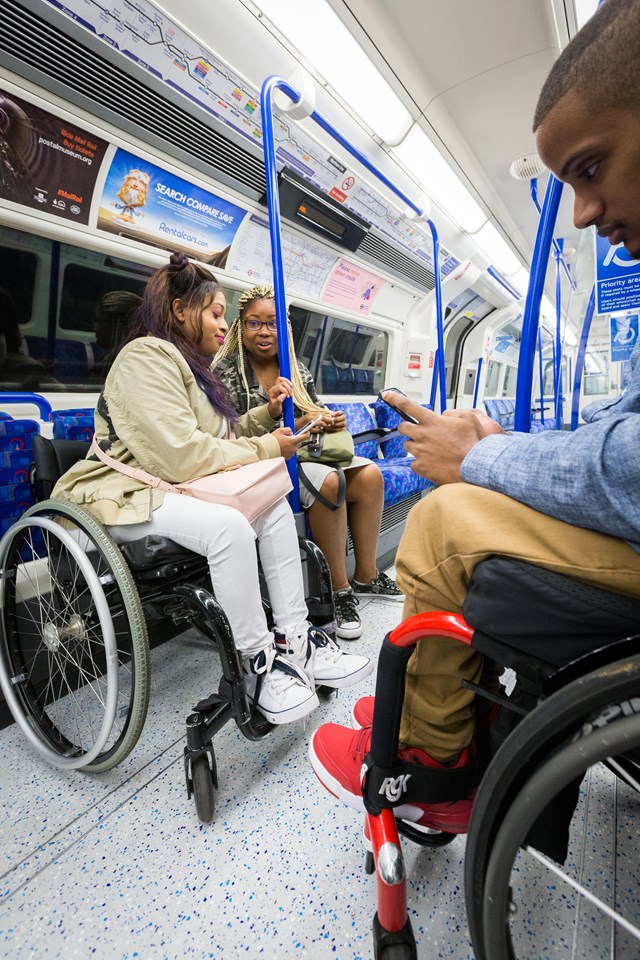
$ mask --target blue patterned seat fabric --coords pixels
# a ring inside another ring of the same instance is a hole
[[[496,421],[507,431],[514,429],[515,417],[515,399],[502,398],[498,399],[485,400],[484,404],[487,415]],[[556,430],[556,425],[555,418],[548,413],[545,405],[545,420],[543,424],[539,418],[539,411],[532,412],[531,417],[530,433],[536,433],[548,430]]]
[[[29,469],[33,456],[33,435],[40,432],[39,424],[35,421],[24,419],[14,419],[10,418],[0,420],[0,536],[34,503],[29,482]]]
[[[91,440],[94,432],[94,409],[84,408],[86,409],[75,409],[54,411],[51,416],[53,420],[53,439]]]
[[[379,457],[380,442],[375,440],[356,445],[356,454],[372,459],[382,472],[384,481],[384,508],[388,507],[400,502],[415,493],[433,486],[428,480],[420,477],[411,469],[410,462],[412,458],[408,457],[402,448],[403,441],[400,441],[401,456],[393,458],[386,452],[383,458]],[[340,403],[326,403],[327,407],[332,410],[342,410],[345,414],[349,431],[354,434],[380,426],[395,427],[400,418],[385,404],[380,403],[396,420],[393,426],[375,422],[371,410],[362,402],[355,401]],[[389,447],[397,441],[391,440],[385,445]]]

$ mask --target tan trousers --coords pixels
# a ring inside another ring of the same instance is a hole
[[[396,579],[405,596],[404,618],[423,611],[461,612],[474,566],[489,556],[496,555],[522,560],[628,596],[640,598],[640,555],[620,539],[557,521],[501,494],[461,482],[437,488],[411,510],[396,558]],[[408,665],[400,740],[403,745],[419,746],[440,762],[455,756],[472,739],[475,723],[474,694],[460,685],[461,678],[477,683],[483,675],[484,657],[472,649],[448,638],[431,638],[420,641]],[[485,680],[490,680],[493,668],[487,663]]]

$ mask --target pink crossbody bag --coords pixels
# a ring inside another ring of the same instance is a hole
[[[91,450],[99,459],[117,471],[158,489],[232,507],[243,513],[251,523],[288,494],[292,488],[292,483],[283,457],[257,461],[228,469],[183,483],[172,484],[141,469],[136,469],[125,465],[103,452],[94,437]]]

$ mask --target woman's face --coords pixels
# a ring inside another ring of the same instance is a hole
[[[200,313],[199,319],[202,325],[202,335],[199,339],[199,327],[197,311],[193,310],[183,310],[180,305],[180,301],[174,301],[174,312],[179,321],[183,323],[185,333],[196,345],[198,352],[205,356],[214,356],[222,345],[228,328],[225,318],[226,304],[226,299],[222,291],[218,290],[214,296],[205,306]]]
[[[245,309],[242,321],[242,336],[243,344],[248,354],[257,358],[272,358],[278,356],[278,343],[276,321],[275,301],[271,299],[259,299],[251,302]]]

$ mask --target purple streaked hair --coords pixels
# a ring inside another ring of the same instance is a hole
[[[186,254],[179,252],[171,255],[169,264],[158,269],[150,278],[145,288],[141,303],[126,342],[149,335],[171,342],[182,354],[194,375],[196,381],[208,398],[214,410],[232,424],[238,420],[238,414],[229,391],[211,367],[211,359],[197,352],[197,344],[203,335],[201,313],[210,303],[220,288],[214,276],[202,265],[190,261]],[[197,341],[188,338],[173,312],[172,305],[176,299],[180,300],[184,310],[195,311]]]

